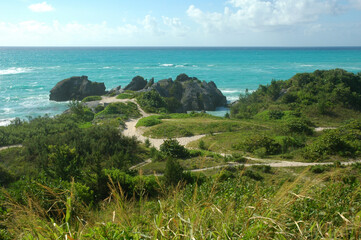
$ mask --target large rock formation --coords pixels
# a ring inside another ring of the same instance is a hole
[[[172,79],[167,79],[161,80],[155,83],[152,78],[141,91],[147,91],[156,90],[162,97],[173,98],[179,102],[180,107],[175,111],[179,112],[183,112],[195,110],[196,111],[206,110],[210,111],[214,110],[218,107],[226,106],[227,102],[226,97],[222,93],[217,87],[215,83],[212,81],[208,83],[204,81],[201,81],[194,77],[189,77],[185,74],[180,74],[174,82]]]
[[[146,87],[147,83],[147,82],[144,78],[140,76],[135,76],[137,77],[134,77],[130,83],[124,88],[124,90],[128,90],[137,91],[141,90]]]
[[[50,91],[50,100],[59,101],[77,100],[81,100],[87,96],[91,96],[98,95],[98,96],[106,94],[104,83],[93,82],[89,81],[87,76],[82,76],[80,77],[72,77],[61,81],[56,84]]]

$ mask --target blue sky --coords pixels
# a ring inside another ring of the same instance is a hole
[[[0,46],[361,46],[361,0],[180,0],[132,0],[46,0],[0,0]]]

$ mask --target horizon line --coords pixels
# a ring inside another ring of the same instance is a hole
[[[361,45],[357,46],[337,46],[333,45],[327,46],[316,46],[318,45],[312,46],[77,46],[73,45],[75,46],[0,46],[0,48],[361,48]]]

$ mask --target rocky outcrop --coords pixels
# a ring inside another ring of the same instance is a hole
[[[178,101],[180,106],[177,110],[178,112],[195,111],[202,111],[200,110],[212,111],[219,107],[226,106],[227,102],[226,97],[222,93],[217,87],[215,83],[212,81],[208,83],[204,81],[201,81],[194,77],[189,77],[185,74],[180,74],[174,82],[172,79],[167,79],[161,80],[156,83],[152,82],[151,86],[142,90],[145,91],[156,90],[162,97],[173,98]]]
[[[144,78],[140,76],[135,76],[137,77],[134,77],[130,83],[124,88],[124,90],[128,90],[137,91],[141,90],[146,87],[147,83],[147,82]]]
[[[123,92],[124,90],[121,89],[121,85],[120,85],[116,87],[111,89],[108,93],[109,95],[114,96],[112,95],[117,95]]]
[[[50,91],[50,100],[57,101],[80,100],[88,96],[103,95],[105,94],[105,87],[104,83],[101,83],[89,81],[87,76],[83,76],[79,77],[72,77],[61,81],[56,84]]]

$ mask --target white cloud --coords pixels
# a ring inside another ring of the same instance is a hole
[[[350,3],[352,7],[354,7],[358,9],[361,9],[361,0],[349,0]]]
[[[162,16],[163,24],[168,27],[169,27],[173,35],[178,36],[185,36],[189,29],[187,26],[184,26],[179,18],[173,18]]]
[[[203,27],[208,32],[216,30],[219,31],[235,30],[241,31],[245,29],[251,29],[255,31],[275,29],[300,25],[315,22],[323,15],[334,14],[340,11],[338,6],[335,0],[297,0],[299,1],[289,0],[230,0],[228,3],[230,7],[225,7],[223,13],[217,12],[210,13],[208,12],[204,12],[193,5],[190,6],[187,11],[188,16]]]
[[[12,23],[0,22],[0,35],[3,36],[0,40],[0,45],[37,46],[43,45],[48,46],[58,45],[62,46],[81,45],[105,45],[109,44],[113,45],[124,44],[128,42],[136,44],[136,36],[138,32],[138,26],[128,24],[112,28],[105,22],[97,24],[83,24],[76,22],[72,22],[64,24],[57,21],[55,21],[50,24],[33,20],[16,23]]]
[[[22,46],[37,46],[41,45],[50,46],[66,46],[89,45],[93,46],[110,45],[125,45],[129,46],[136,45],[168,45],[176,44],[170,40],[173,38],[180,43],[185,36],[187,27],[183,26],[180,20],[176,18],[163,17],[161,22],[151,15],[147,15],[136,24],[132,24],[124,23],[117,26],[110,26],[107,22],[103,22],[96,24],[85,24],[77,22],[73,22],[63,23],[58,21],[54,21],[50,23],[32,20],[15,23],[4,22],[0,22],[0,46],[9,46],[13,45]],[[167,32],[167,39],[163,36]]]
[[[164,33],[159,29],[158,24],[158,23],[155,17],[153,17],[150,15],[146,15],[143,21],[141,22],[145,30],[150,33],[158,35]]]
[[[51,5],[46,2],[42,2],[42,3],[33,4],[28,7],[31,11],[36,12],[48,12],[56,10],[51,6]]]

